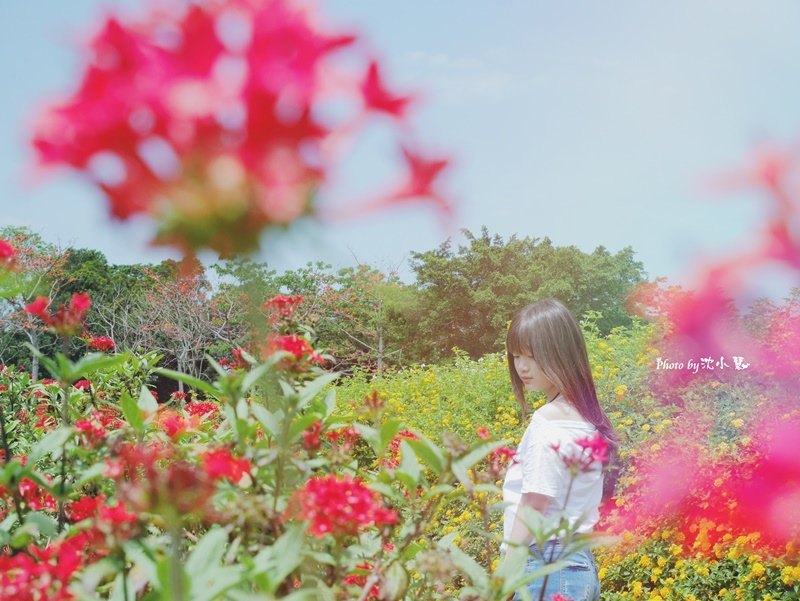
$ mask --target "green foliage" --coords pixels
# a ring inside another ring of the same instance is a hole
[[[433,251],[411,253],[420,293],[417,330],[428,333],[416,339],[412,355],[419,360],[432,361],[448,356],[452,347],[463,349],[473,358],[502,349],[504,326],[516,310],[529,303],[552,296],[564,302],[577,317],[589,310],[600,311],[604,317],[597,323],[603,333],[608,333],[612,327],[630,325],[630,319],[623,305],[626,295],[644,276],[642,264],[633,260],[633,251],[629,246],[613,256],[602,246],[587,255],[574,247],[554,247],[549,239],[511,237],[507,242],[498,235],[491,236],[485,226],[478,237],[468,230],[462,230],[469,243],[453,251],[450,239]]]

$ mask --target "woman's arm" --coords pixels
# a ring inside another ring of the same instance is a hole
[[[517,510],[509,541],[509,546],[513,543],[522,543],[529,547],[532,536],[521,517],[522,508],[525,506],[529,507],[541,513],[544,513],[552,497],[547,496],[539,493],[529,492],[522,494],[519,506]]]

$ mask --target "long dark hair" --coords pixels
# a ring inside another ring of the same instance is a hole
[[[547,378],[552,381],[566,400],[573,406],[587,422],[593,424],[609,444],[609,462],[604,480],[603,498],[612,497],[618,474],[617,462],[619,441],[612,425],[599,403],[589,363],[584,336],[575,318],[563,303],[553,297],[532,303],[524,307],[515,314],[508,329],[506,344],[509,371],[514,394],[521,407],[524,422],[530,411],[524,395],[524,385],[514,365],[513,355],[526,355],[532,357]]]

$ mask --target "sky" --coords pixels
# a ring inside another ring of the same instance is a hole
[[[419,92],[420,99],[411,115],[414,129],[429,147],[454,158],[445,186],[456,204],[457,225],[477,233],[484,224],[493,235],[549,238],[557,245],[573,245],[588,253],[601,245],[613,252],[632,246],[649,277],[686,284],[699,263],[747,246],[768,205],[763,196],[744,192],[713,198],[700,191],[702,177],[746,163],[757,144],[767,141],[786,142],[800,135],[800,4],[792,0],[643,3],[639,1],[588,2],[455,0],[388,2],[369,0],[331,0],[320,3],[329,23],[358,31],[388,67],[387,77],[398,90]],[[5,83],[0,121],[0,224],[27,225],[51,242],[100,249],[114,263],[153,262],[175,255],[146,245],[152,229],[145,220],[113,225],[101,195],[74,174],[61,171],[34,183],[27,177],[33,158],[25,139],[35,108],[72,91],[81,61],[74,43],[107,7],[132,8],[137,2],[101,0],[5,0],[0,8],[0,74]],[[400,208],[334,226],[307,219],[284,233],[266,235],[259,258],[281,272],[319,260],[338,266],[368,263],[413,280],[409,254],[436,248],[449,234],[429,207]],[[375,185],[397,165],[396,151],[380,128],[368,130],[349,155],[341,172],[342,190],[355,196]],[[777,269],[751,274],[750,296],[782,297],[797,282],[797,275]]]

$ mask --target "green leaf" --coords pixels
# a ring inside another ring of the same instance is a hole
[[[304,524],[292,524],[272,546],[262,549],[254,558],[254,572],[268,574],[270,581],[270,589],[264,592],[272,594],[289,574],[303,562],[301,551],[304,540]]]
[[[408,587],[409,581],[408,575],[404,567],[397,561],[393,561],[386,572],[385,579],[380,589],[383,594],[383,598],[389,601],[395,601],[403,598]]]
[[[144,429],[144,420],[141,414],[141,411],[136,401],[128,394],[125,391],[121,396],[120,405],[125,419],[138,434],[142,433]]]
[[[29,454],[28,459],[29,464],[33,465],[45,456],[58,450],[57,456],[59,456],[63,446],[73,432],[73,428],[68,426],[62,426],[49,432],[35,445]]]
[[[41,512],[34,511],[28,513],[25,517],[25,524],[33,526],[42,535],[49,538],[54,536],[57,532],[57,523],[55,519]]]
[[[322,375],[309,382],[302,388],[298,391],[299,397],[297,408],[300,409],[310,402],[322,389],[340,376],[340,372],[330,372]]]
[[[74,485],[74,488],[78,488],[88,482],[105,474],[107,467],[106,462],[101,462],[93,465],[81,473],[79,478]]]
[[[219,390],[213,385],[201,379],[176,371],[163,368],[157,368],[152,371],[178,381],[182,381],[192,387],[203,391],[206,395],[216,399],[220,398]]]
[[[545,565],[508,583],[502,588],[509,594],[526,586],[528,583],[559,571],[567,567],[570,563],[560,560]]]
[[[393,419],[392,420],[388,420],[381,425],[380,432],[380,454],[383,454],[390,443],[400,430],[404,421]]]
[[[399,468],[396,472],[396,476],[407,475],[411,482],[404,482],[408,487],[410,492],[413,492],[416,496],[416,489],[419,483],[420,476],[422,472],[422,468],[416,456],[406,440],[401,443],[401,462]]]
[[[214,599],[225,598],[219,596],[227,590],[240,583],[242,579],[243,569],[239,566],[214,566],[203,573],[195,577],[190,580],[191,596],[187,597],[193,601],[211,601]]]
[[[443,474],[445,467],[445,458],[443,452],[433,443],[423,435],[418,432],[414,432],[420,437],[420,441],[411,439],[405,441],[411,446],[418,458],[438,475]]]
[[[241,391],[243,395],[246,395],[251,388],[267,373],[274,367],[278,359],[272,355],[267,361],[251,369],[244,378],[241,385]]]
[[[148,415],[155,413],[158,409],[158,404],[155,398],[149,390],[143,385],[141,389],[137,404],[139,408],[143,410]]]
[[[316,413],[321,413],[326,420],[334,411],[336,403],[336,389],[329,389],[321,400],[316,398],[312,406]]]
[[[380,439],[379,433],[373,428],[365,424],[356,422],[352,424],[359,432],[361,436],[370,446],[377,455],[379,455]]]
[[[154,558],[149,550],[142,549],[139,542],[127,541],[122,544],[125,551],[126,556],[146,575],[147,581],[153,584],[157,583],[157,576],[156,563]]]
[[[92,353],[83,357],[76,363],[72,365],[72,376],[71,380],[76,380],[82,377],[89,377],[94,373],[100,371],[104,371],[122,364],[129,358],[127,353],[110,356],[103,353]]]
[[[273,437],[277,437],[280,430],[280,425],[278,419],[271,412],[261,405],[254,403],[250,406],[250,410],[263,427],[273,435]]]
[[[449,551],[454,564],[470,579],[475,586],[482,590],[488,590],[490,578],[488,574],[482,566],[450,541],[443,543],[444,539],[442,539],[436,543],[442,548]]]
[[[302,432],[308,428],[314,422],[319,420],[319,416],[313,413],[308,413],[295,418],[291,423],[288,435],[288,443],[291,444],[294,440],[300,436]]]
[[[228,539],[227,531],[219,527],[214,527],[207,532],[197,543],[193,549],[186,562],[186,570],[191,578],[199,577],[213,566],[217,566],[220,562],[223,556]]]
[[[221,378],[226,378],[231,374],[227,370],[220,365],[211,355],[205,354],[205,360],[208,362]]]
[[[472,467],[492,451],[504,445],[503,441],[487,441],[480,444],[465,455],[454,461],[454,465],[457,464],[466,471],[468,469]]]

